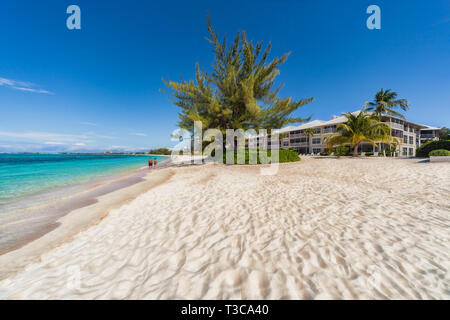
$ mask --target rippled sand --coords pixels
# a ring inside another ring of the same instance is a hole
[[[277,176],[261,176],[257,166],[228,166],[210,165],[162,169],[171,171],[171,178],[125,205],[113,211],[99,223],[76,235],[74,239],[42,255],[39,262],[0,282],[0,298],[19,299],[112,299],[321,299],[450,299],[450,163],[422,163],[418,160],[390,159],[306,159],[301,162],[281,165]]]

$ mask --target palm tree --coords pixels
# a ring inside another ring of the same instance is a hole
[[[367,142],[376,147],[376,142],[382,142],[391,145],[395,145],[400,142],[394,137],[389,134],[390,128],[387,124],[380,121],[376,115],[370,114],[364,109],[357,115],[350,113],[342,114],[347,118],[347,122],[340,124],[337,128],[336,133],[330,136],[325,139],[329,149],[337,145],[341,145],[350,144],[351,148],[353,148],[353,156],[358,156],[358,147],[363,142]]]
[[[402,114],[392,109],[396,107],[400,107],[404,111],[409,109],[408,101],[405,99],[396,99],[398,94],[390,89],[385,90],[381,89],[380,91],[376,93],[375,98],[372,102],[366,102],[365,106],[369,106],[368,111],[373,111],[379,117],[383,113],[398,116],[404,118]]]
[[[311,138],[315,133],[315,130],[313,128],[309,128],[304,130],[304,134],[308,136],[309,140],[308,138],[308,153],[309,153]]]

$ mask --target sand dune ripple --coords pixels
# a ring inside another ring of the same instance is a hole
[[[260,176],[257,167],[211,165],[170,169],[176,173],[169,181],[141,195],[131,202],[113,211],[101,222],[80,233],[71,241],[42,255],[40,262],[31,265],[14,276],[0,282],[0,298],[19,299],[187,299],[450,299],[450,293],[450,165],[421,163],[416,160],[372,159],[368,160],[334,159],[317,160],[307,159],[299,163],[282,165],[276,176]],[[80,287],[70,286],[74,270],[79,270]]]

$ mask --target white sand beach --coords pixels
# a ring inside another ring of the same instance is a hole
[[[109,211],[100,198],[94,216],[103,218],[63,242],[61,238],[45,252],[39,241],[51,241],[57,232],[80,219],[80,215],[69,214],[61,219],[62,225],[41,238],[13,251],[0,256],[0,270],[16,263],[28,264],[0,281],[0,299],[450,299],[450,165],[446,163],[430,163],[415,159],[322,159],[304,158],[301,162],[281,164],[277,175],[269,176],[259,175],[259,166],[230,166],[209,164],[200,166],[163,168],[148,175],[160,175],[158,184],[147,187],[137,183],[133,188],[141,194],[135,199]],[[131,189],[125,188],[114,193],[125,195]],[[26,260],[33,253],[39,259]],[[86,215],[92,207],[81,208]],[[104,196],[112,202],[110,194]]]

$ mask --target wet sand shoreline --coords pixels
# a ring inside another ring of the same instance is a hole
[[[94,205],[98,205],[102,198],[114,193],[119,193],[124,189],[131,188],[136,185],[144,184],[151,188],[150,184],[145,182],[150,179],[152,173],[157,173],[170,165],[170,159],[160,162],[158,168],[151,169],[144,167],[128,172],[95,179],[87,182],[57,189],[43,194],[36,200],[24,199],[28,202],[25,207],[18,209],[16,204],[8,210],[2,210],[3,219],[0,229],[0,267],[3,260],[12,260],[4,257],[9,253],[14,256],[13,252],[40,239],[49,233],[54,232],[59,233],[58,229],[62,224],[61,220],[66,216],[74,212],[87,210]],[[147,189],[134,188],[138,190],[127,199],[118,200],[113,206],[105,207],[105,217],[111,209],[119,207],[124,203],[131,200],[140,193]],[[91,218],[84,218],[83,228],[96,223],[104,217],[90,214]],[[69,238],[82,229],[80,226],[80,230],[73,229],[71,233],[65,234],[61,233],[57,238],[62,242],[65,237]],[[0,279],[4,278],[10,272],[1,266]],[[55,245],[51,244],[48,249]]]

